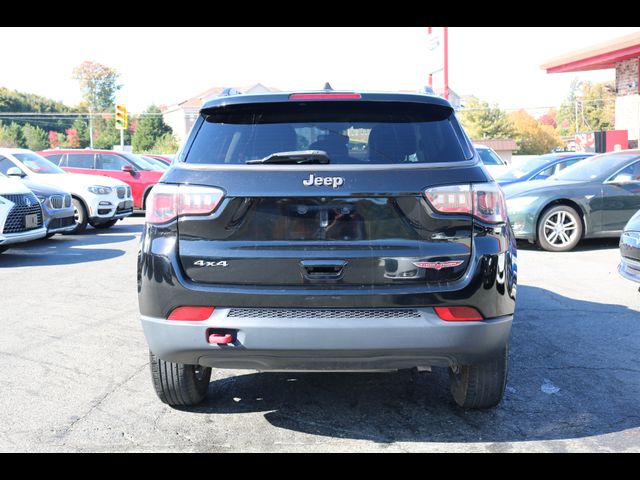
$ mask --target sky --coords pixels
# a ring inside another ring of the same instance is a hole
[[[140,112],[150,104],[170,104],[185,100],[214,86],[230,87],[251,85],[258,82],[284,90],[319,89],[328,81],[334,89],[355,90],[417,90],[427,84],[427,27],[148,27],[92,28],[78,27],[53,28],[3,27],[3,37],[13,40],[0,49],[0,86],[49,97],[72,105],[81,101],[78,85],[71,77],[73,68],[88,59],[114,67],[121,74],[120,81],[124,86],[117,94],[117,102],[126,104],[130,112]],[[541,64],[553,57],[627,34],[640,31],[640,27],[449,27],[449,84],[458,94],[475,96],[508,109],[558,106],[566,95],[575,73],[549,74],[539,68]],[[613,70],[578,73],[581,80],[602,81],[616,78]]]

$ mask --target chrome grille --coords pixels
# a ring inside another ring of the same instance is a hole
[[[15,204],[9,213],[5,222],[3,233],[6,234],[20,233],[26,231],[25,218],[28,215],[36,214],[38,220],[37,225],[32,229],[41,228],[43,224],[43,218],[41,206],[36,196],[31,193],[30,194],[8,195],[2,195],[3,198]]]
[[[307,318],[311,319],[362,318],[388,319],[403,318],[420,318],[420,313],[415,309],[276,309],[254,308],[231,308],[227,317],[262,318]]]
[[[127,191],[127,187],[117,187],[117,195],[119,199],[124,199]]]
[[[62,209],[64,205],[64,196],[60,195],[53,195],[49,197],[49,205],[54,209]]]
[[[66,208],[70,208],[72,204],[72,199],[70,195],[65,195],[64,198],[64,207]]]

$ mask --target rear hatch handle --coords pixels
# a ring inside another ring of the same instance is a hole
[[[337,280],[343,277],[344,269],[348,262],[344,260],[304,260],[299,262],[303,273],[304,277],[310,280]]]

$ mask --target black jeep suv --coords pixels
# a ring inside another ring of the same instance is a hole
[[[485,408],[497,405],[502,397],[507,375],[508,341],[515,305],[516,283],[516,252],[514,236],[507,221],[503,194],[483,166],[448,102],[436,96],[414,94],[322,92],[223,96],[205,104],[173,167],[166,172],[149,196],[138,262],[139,303],[144,331],[150,348],[152,379],[160,400],[171,405],[192,405],[204,400],[213,368],[298,371],[341,371],[449,368],[453,398],[462,407]]]

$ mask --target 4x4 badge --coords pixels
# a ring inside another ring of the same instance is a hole
[[[455,261],[437,262],[412,262],[415,266],[420,268],[440,270],[443,268],[456,267],[464,263],[464,262],[460,260]]]
[[[229,263],[225,260],[226,261],[212,261],[198,260],[193,263],[194,266],[205,267],[227,267]]]
[[[341,186],[345,183],[345,179],[342,177],[325,177],[315,176],[314,174],[310,174],[309,178],[302,182],[304,186],[329,186],[335,189]]]

